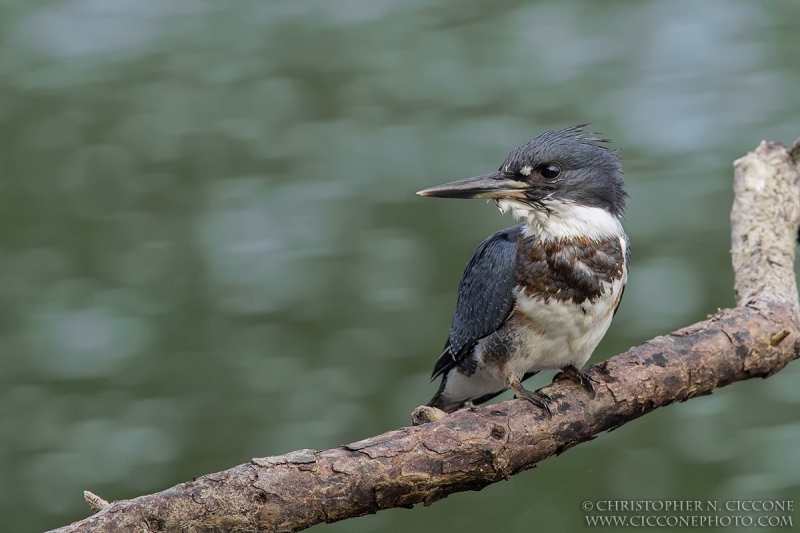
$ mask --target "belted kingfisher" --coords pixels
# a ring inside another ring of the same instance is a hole
[[[510,211],[525,222],[493,234],[480,245],[470,258],[460,283],[456,308],[446,345],[434,368],[432,380],[442,375],[441,386],[428,404],[451,413],[469,403],[480,404],[511,388],[517,397],[525,398],[550,413],[550,396],[526,390],[521,383],[543,369],[561,369],[556,379],[570,379],[594,393],[593,379],[580,370],[605,334],[620,303],[627,280],[630,257],[629,241],[620,222],[626,195],[621,177],[622,165],[616,152],[599,144],[611,141],[582,132],[586,124],[541,134],[510,153],[497,172],[424,189],[418,195],[448,198],[484,198],[494,200],[501,212]]]

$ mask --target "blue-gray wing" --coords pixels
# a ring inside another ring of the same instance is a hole
[[[468,356],[477,342],[500,328],[509,316],[514,304],[514,289],[516,285],[516,268],[517,240],[523,230],[523,224],[497,232],[487,239],[476,249],[467,265],[459,287],[457,304],[447,343],[434,368],[432,379],[447,372]]]

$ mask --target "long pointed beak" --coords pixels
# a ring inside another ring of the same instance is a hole
[[[499,171],[487,175],[454,181],[424,189],[415,193],[421,196],[448,198],[473,199],[478,198],[500,198],[509,197],[524,198],[524,191],[530,188],[530,184],[509,179],[503,179]]]

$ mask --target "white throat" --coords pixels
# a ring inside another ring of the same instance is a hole
[[[602,208],[583,206],[572,203],[560,201],[550,201],[546,203],[547,210],[536,209],[519,201],[507,199],[498,200],[498,208],[504,213],[510,209],[515,218],[525,220],[527,224],[526,236],[536,235],[543,239],[568,238],[576,238],[583,237],[597,241],[612,237],[619,237],[624,235],[624,231],[618,218]]]

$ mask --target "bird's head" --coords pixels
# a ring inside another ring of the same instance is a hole
[[[626,195],[623,182],[620,176],[622,170],[621,161],[616,152],[598,144],[610,141],[583,132],[583,125],[543,133],[511,152],[496,173],[456,181],[420,190],[417,195],[450,198],[480,198],[493,199],[501,210],[511,209],[519,216],[538,216],[571,209],[575,207],[600,208],[616,218],[624,211]]]

